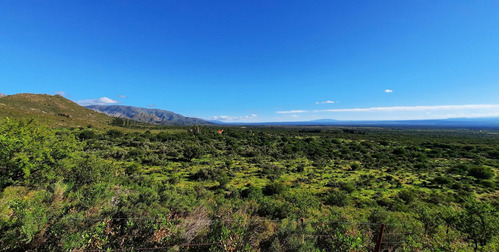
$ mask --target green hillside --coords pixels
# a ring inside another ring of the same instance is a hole
[[[70,126],[86,126],[90,124],[99,127],[107,127],[113,118],[81,106],[72,101],[58,95],[35,94],[24,93],[0,97],[0,120],[7,117],[11,118],[26,119],[33,118],[39,121],[55,127]]]

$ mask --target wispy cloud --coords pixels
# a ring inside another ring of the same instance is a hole
[[[123,95],[118,95],[118,97],[123,99],[128,98],[126,96],[122,94]]]
[[[83,106],[92,105],[107,105],[119,103],[119,101],[111,99],[107,97],[99,97],[101,98],[89,99],[79,100],[77,103]]]
[[[212,118],[213,120],[226,121],[240,121],[253,119],[257,117],[257,115],[255,114],[250,114],[252,115],[240,116],[235,116],[237,117],[231,116],[222,115],[218,116],[213,116]]]
[[[387,89],[383,92],[387,93],[391,93],[394,91],[390,89]]]
[[[335,102],[336,101],[326,100],[328,101],[316,102],[314,103],[316,104],[334,104]]]
[[[59,95],[63,96],[63,97],[67,95],[65,91],[55,91],[54,93],[55,95]]]
[[[150,104],[146,106],[150,107],[156,107],[158,105],[154,104]]]
[[[312,111],[304,110],[291,110],[289,111],[278,111],[275,113],[282,114],[288,114],[303,113],[311,112]]]
[[[426,106],[404,106],[382,107],[356,108],[338,109],[311,110],[301,110],[279,111],[275,113],[282,114],[308,113],[329,112],[377,112],[408,111],[424,111],[447,110],[463,110],[486,109],[494,109],[498,110],[499,105],[495,104],[474,104],[470,105],[448,105]]]

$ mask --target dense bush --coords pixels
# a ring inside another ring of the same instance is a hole
[[[498,251],[498,136],[477,131],[457,130],[440,131],[429,129],[320,128],[226,127],[221,135],[213,127],[167,127],[149,131],[134,128],[132,122],[116,121],[117,126],[126,126],[125,130],[116,127],[105,130],[93,128],[65,129],[52,129],[31,121],[4,121],[0,126],[0,248],[9,251],[111,250],[115,249],[142,250],[165,248],[190,251],[372,251],[381,222],[386,224],[384,251]]]
[[[325,198],[325,203],[329,205],[340,206],[340,207],[345,206],[347,206],[350,202],[350,197],[345,192],[337,190],[330,190],[332,191],[328,192]]]
[[[495,175],[491,168],[487,166],[477,166],[472,168],[471,168],[468,173],[469,176],[472,176],[479,179],[489,179],[493,177]]]

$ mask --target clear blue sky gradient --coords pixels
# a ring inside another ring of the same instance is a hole
[[[442,118],[460,116],[497,116],[499,99],[499,52],[498,1],[201,1],[1,1],[0,6],[0,93],[11,94],[24,92],[53,94],[61,90],[70,99],[83,104],[97,102],[90,100],[105,97],[124,105],[161,108],[190,116],[231,121],[284,121],[326,118],[352,120]],[[405,109],[375,109],[360,111],[324,111],[333,109],[374,108],[372,107],[409,107]],[[464,107],[441,107],[445,105],[475,105],[479,104],[494,106]],[[413,106],[429,106],[418,109]]]

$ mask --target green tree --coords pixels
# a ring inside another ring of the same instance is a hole
[[[75,138],[72,134],[56,135],[56,131],[40,124],[34,120],[22,121],[16,121],[8,120],[0,125],[0,168],[0,184],[0,188],[13,184],[38,185],[46,185],[57,180],[60,175],[57,171],[58,163],[62,160],[72,156],[82,149],[82,145],[77,143]]]
[[[498,236],[498,210],[489,204],[475,201],[469,201],[466,205],[464,210],[458,215],[457,229],[467,236],[466,237],[474,242],[474,251],[483,250],[481,249],[489,243],[494,237]]]

